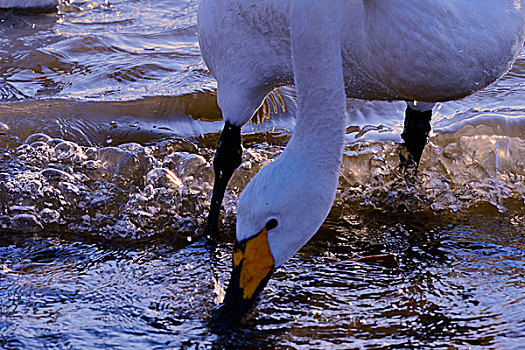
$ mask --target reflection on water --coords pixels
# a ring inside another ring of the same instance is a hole
[[[8,61],[0,69],[3,78],[0,83],[3,98],[18,99],[32,97],[50,97],[107,100],[133,99],[148,96],[178,95],[199,90],[208,90],[215,85],[205,69],[199,54],[195,18],[198,1],[181,0],[175,1],[156,1],[154,6],[148,1],[113,1],[110,6],[92,1],[73,1],[71,6],[62,6],[59,13],[42,14],[1,11],[2,25],[0,29],[2,60]]]
[[[219,299],[228,276],[237,197],[252,176],[282,151],[294,126],[294,94],[292,88],[281,89],[264,103],[255,122],[244,127],[244,160],[227,192],[223,219],[224,234],[217,249],[206,248],[200,239],[212,185],[211,160],[222,124],[214,93],[215,84],[198,55],[195,13],[199,1],[185,0],[172,1],[118,0],[110,2],[76,1],[61,5],[59,13],[0,12],[0,265],[0,347],[6,349],[37,348],[189,348],[204,347],[227,348],[467,348],[471,346],[510,349],[521,348],[524,342],[525,276],[525,165],[525,56],[520,58],[511,72],[491,87],[467,99],[436,106],[432,134],[417,176],[408,176],[398,170],[404,103],[348,101],[347,141],[336,202],[325,225],[307,246],[274,276],[250,321],[227,334],[210,329],[206,321]],[[396,269],[341,260],[380,253],[397,253],[400,263]]]

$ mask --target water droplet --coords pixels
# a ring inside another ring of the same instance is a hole
[[[40,133],[37,133],[30,135],[25,141],[26,144],[31,144],[38,141],[45,142],[46,142],[52,139],[47,135]]]
[[[46,224],[52,224],[57,223],[60,217],[60,216],[59,212],[53,209],[45,208],[40,212],[39,216],[42,221]]]
[[[42,176],[46,177],[48,180],[59,181],[74,181],[74,177],[66,172],[59,169],[51,168],[46,168],[40,172]]]
[[[6,135],[9,130],[9,126],[6,124],[2,122],[0,122],[0,135]]]
[[[181,181],[171,170],[164,168],[155,168],[148,172],[146,179],[146,183],[151,185],[156,188],[160,187],[173,188],[181,188],[183,185]]]
[[[12,218],[11,223],[10,229],[21,232],[28,232],[32,233],[35,232],[39,232],[43,229],[42,225],[35,215],[31,214],[24,213],[22,214],[17,214]]]

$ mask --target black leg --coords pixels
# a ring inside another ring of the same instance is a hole
[[[401,167],[405,169],[413,168],[417,168],[423,151],[428,139],[428,136],[431,129],[431,124],[432,110],[422,111],[413,110],[408,103],[405,113],[404,130],[401,136],[404,141],[404,144],[408,152],[408,155],[401,155]]]
[[[211,203],[206,225],[204,231],[204,236],[209,239],[213,240],[217,237],[219,216],[226,188],[229,181],[234,172],[241,163],[242,159],[241,128],[226,121],[217,146],[217,150],[214,159],[214,165],[215,179]]]

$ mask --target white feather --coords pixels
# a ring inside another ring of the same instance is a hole
[[[342,35],[344,72],[347,97],[371,100],[398,100],[436,102],[462,98],[487,86],[507,71],[521,50],[525,36],[525,0],[479,0],[474,3],[470,0],[347,0],[344,10]],[[242,126],[249,120],[267,93],[277,86],[293,83],[293,67],[291,59],[290,22],[290,0],[202,0],[198,14],[199,38],[202,56],[218,83],[218,101],[226,120]]]

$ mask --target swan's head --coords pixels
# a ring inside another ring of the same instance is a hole
[[[338,176],[338,168],[331,172],[325,168],[309,166],[309,162],[296,153],[289,154],[285,151],[278,159],[261,170],[246,187],[239,200],[237,212],[237,232],[233,250],[233,269],[223,305],[221,306],[218,318],[221,322],[236,323],[240,321],[246,312],[251,309],[255,301],[275,270],[282,265],[304,245],[317,231],[327,216],[334,199]]]

